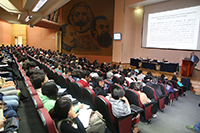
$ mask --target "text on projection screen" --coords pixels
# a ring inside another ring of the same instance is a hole
[[[181,49],[194,49],[194,51],[197,47],[199,28],[200,10],[200,6],[196,6],[196,7],[185,8],[181,9],[168,11],[157,13],[149,14],[148,17],[149,22],[148,20],[147,38],[147,42],[146,47],[168,48]]]

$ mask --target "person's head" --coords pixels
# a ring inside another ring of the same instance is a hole
[[[66,97],[62,97],[59,99],[57,99],[55,104],[54,108],[51,109],[49,113],[50,113],[51,117],[54,119],[62,120],[63,119],[68,118],[68,114],[69,112],[72,108],[72,103],[70,99]]]
[[[45,83],[42,85],[42,94],[45,95],[50,99],[56,100],[58,95],[58,89],[56,85],[53,81],[49,81]]]
[[[152,79],[152,83],[155,84],[159,83],[158,82],[158,78],[157,77],[153,77]]]
[[[91,79],[89,75],[91,74],[90,73],[88,70],[83,70],[82,74],[82,78],[84,78],[88,83]]]
[[[134,90],[139,91],[141,91],[142,86],[143,86],[141,82],[136,82],[134,85]]]
[[[71,76],[74,77],[81,78],[81,71],[78,69],[74,69],[73,71],[72,69]]]
[[[173,74],[172,80],[178,81],[177,77],[174,75]]]
[[[125,95],[125,91],[120,88],[114,88],[112,94],[111,94],[113,99],[118,100],[124,96]]]
[[[194,52],[191,52],[191,56],[195,55],[194,54]]]
[[[108,71],[106,75],[108,79],[112,80],[113,76],[113,74],[110,70],[109,73]]]
[[[109,47],[112,43],[112,38],[109,33],[109,26],[107,18],[104,16],[96,16],[93,21],[92,29],[91,32],[94,38],[98,41],[100,46],[103,47]]]
[[[102,77],[97,77],[96,80],[98,87],[99,87],[103,88],[104,86],[104,81]]]
[[[31,61],[26,64],[29,66],[27,66],[29,70],[31,69],[35,69],[36,64],[35,63],[34,61]]]
[[[76,31],[80,33],[84,33],[88,31],[91,27],[91,25],[93,21],[94,16],[91,9],[90,8],[87,4],[83,2],[79,2],[74,5],[70,11],[70,14],[68,16],[68,22],[75,27]]]
[[[71,69],[69,68],[65,68],[65,75],[70,76],[71,76]]]
[[[119,84],[122,85],[124,84],[126,80],[124,76],[120,76],[119,79]]]
[[[34,86],[35,89],[41,88],[42,86],[43,81],[44,83],[45,78],[45,74],[34,74],[30,77],[32,77],[32,82]]]

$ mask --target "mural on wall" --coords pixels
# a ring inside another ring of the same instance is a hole
[[[108,0],[110,1],[105,0],[99,1],[84,0],[84,2],[83,2],[79,0],[73,0],[75,1],[71,1],[63,7],[62,12],[62,24],[63,24],[61,28],[62,34],[62,52],[80,54],[84,54],[105,55],[112,55],[112,39],[113,30],[114,8],[114,0]],[[102,5],[106,5],[107,3],[107,6],[100,6]]]

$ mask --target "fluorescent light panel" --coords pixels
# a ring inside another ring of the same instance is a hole
[[[21,16],[21,14],[18,14],[17,20],[19,20]]]
[[[48,1],[46,0],[39,0],[39,1],[33,9],[32,12],[36,12]]]
[[[25,22],[28,22],[32,17],[32,15],[29,16],[29,15],[25,18]]]

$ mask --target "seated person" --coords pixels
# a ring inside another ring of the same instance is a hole
[[[113,82],[112,80],[113,78],[113,73],[110,71],[106,73],[107,79],[104,79],[111,83],[112,86]]]
[[[57,98],[58,94],[58,89],[56,85],[53,81],[49,81],[45,83],[42,85],[42,95],[39,96],[43,104],[44,108],[46,108],[48,112],[53,108]]]
[[[125,89],[123,90],[128,90],[129,88],[127,85],[126,81],[124,76],[121,76],[119,79],[119,84]]]
[[[81,78],[81,74],[82,72],[78,69],[74,69],[75,70],[72,70],[71,74],[72,78],[76,81],[74,82],[78,82]]]
[[[141,92],[142,86],[143,86],[141,82],[136,82],[134,85],[134,90],[135,90],[139,93],[140,97],[140,100],[142,104],[146,104],[152,101],[147,97],[145,93]],[[157,108],[157,104],[155,104],[152,106],[152,110],[151,111],[153,115],[151,116],[154,118],[155,118],[158,116],[156,115],[157,109],[154,108]]]
[[[31,76],[32,82],[33,85],[36,90],[38,95],[42,95],[42,89],[41,88],[43,84],[44,83],[48,81],[48,77],[46,76],[44,72],[42,73],[36,73]]]
[[[186,87],[181,83],[180,83],[175,75],[174,74],[171,80],[175,80],[177,82],[178,86],[183,88],[183,95],[185,95],[186,89]]]
[[[102,77],[98,77],[98,79],[97,77],[94,84],[93,82],[93,89],[95,92],[96,96],[100,95],[107,96],[107,95],[104,89],[104,81]]]
[[[155,93],[158,99],[159,98],[163,95],[163,93],[161,90],[161,87],[156,83],[158,83],[158,79],[159,78],[155,77],[152,79],[152,83],[149,83],[148,81],[148,85],[152,87],[155,91]]]
[[[112,95],[113,96],[108,96],[106,97],[110,102],[112,106],[112,111],[114,116],[117,118],[128,115],[131,113],[130,105],[126,97],[124,97],[125,93],[124,90],[123,90],[119,88],[114,88]],[[138,125],[140,120],[140,114],[138,114],[135,119],[136,119],[136,125],[135,123],[133,133],[137,133],[140,132],[140,129],[138,129]]]
[[[168,79],[169,78],[165,77],[163,83],[165,86],[166,90],[168,94],[171,93],[175,92],[174,91],[173,87],[168,83]]]
[[[62,75],[62,71],[60,70],[62,70],[61,66],[57,63],[54,63],[54,69],[56,72],[60,72]]]
[[[56,101],[54,108],[51,109],[49,113],[50,113],[50,115],[54,121],[56,126],[59,131],[60,132],[65,133],[63,132],[76,133],[86,133],[85,129],[84,129],[83,125],[77,116],[79,115],[75,113],[72,108],[72,103],[70,99],[66,97],[63,97],[57,100]],[[75,128],[75,123],[77,126],[77,128]]]
[[[82,75],[81,81],[80,79],[78,82],[79,84],[80,82],[83,86],[84,87],[90,87],[89,84],[89,83],[91,80],[90,75],[89,77],[90,73],[88,70],[83,70]]]

